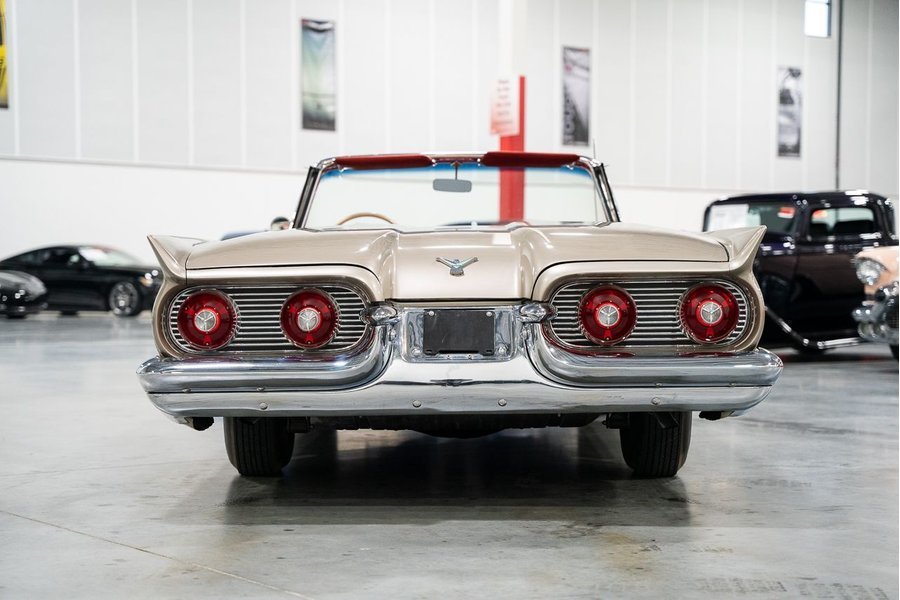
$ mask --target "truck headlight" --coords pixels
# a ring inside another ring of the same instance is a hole
[[[856,273],[859,280],[866,285],[872,285],[876,283],[886,269],[886,267],[876,260],[867,258],[863,258],[855,261],[856,269]]]

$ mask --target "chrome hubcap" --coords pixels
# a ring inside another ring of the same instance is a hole
[[[119,283],[114,286],[110,295],[112,311],[116,314],[121,314],[129,311],[133,309],[137,302],[137,293],[132,286],[126,283]]]

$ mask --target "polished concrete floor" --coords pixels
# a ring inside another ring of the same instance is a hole
[[[695,421],[691,456],[677,479],[655,481],[632,479],[621,458],[616,433],[602,429],[514,431],[474,440],[449,440],[404,433],[350,432],[304,440],[281,481],[239,479],[225,457],[220,424],[201,434],[170,422],[145,400],[133,372],[153,351],[147,315],[128,321],[100,315],[64,318],[49,314],[24,321],[0,321],[0,598],[471,598],[896,598],[898,594],[898,368],[885,347],[869,346],[835,352],[813,361],[785,351],[785,374],[768,400],[744,417],[717,422]]]

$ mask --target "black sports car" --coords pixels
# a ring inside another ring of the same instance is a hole
[[[0,270],[0,314],[4,314],[9,318],[23,318],[29,315],[38,313],[47,307],[47,289],[38,278],[23,272]]]
[[[92,245],[50,246],[34,250],[0,261],[0,268],[25,272],[40,279],[48,290],[49,310],[58,310],[65,314],[74,314],[82,310],[112,311],[117,316],[135,316],[145,309],[151,308],[163,277],[156,267],[141,264],[138,260],[123,252],[108,247]]]

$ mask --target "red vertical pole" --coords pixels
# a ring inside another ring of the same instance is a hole
[[[513,221],[524,220],[524,172],[507,169],[500,172],[500,201],[499,220],[504,221]],[[519,76],[519,112],[518,116],[519,126],[518,136],[500,136],[500,151],[525,151],[525,76]]]

